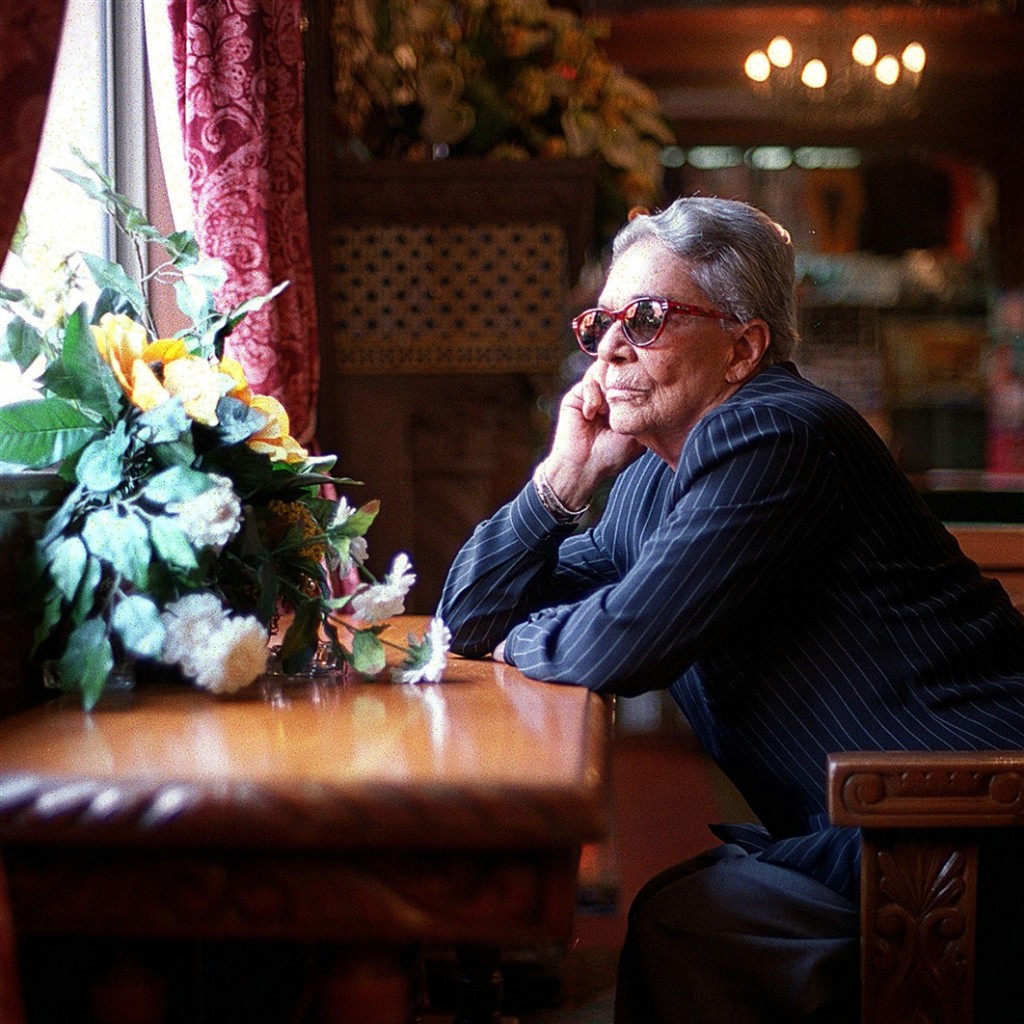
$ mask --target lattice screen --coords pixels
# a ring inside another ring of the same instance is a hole
[[[336,229],[332,235],[332,334],[325,342],[334,348],[332,363],[342,372],[359,373],[552,372],[558,368],[566,338],[565,290],[568,276],[566,238],[558,225],[362,226]]]

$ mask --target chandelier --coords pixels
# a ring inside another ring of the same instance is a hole
[[[796,114],[804,118],[848,125],[871,124],[895,117],[910,118],[918,113],[917,93],[926,61],[925,48],[917,41],[905,41],[890,52],[882,52],[873,35],[864,31],[853,40],[844,42],[837,36],[799,48],[784,35],[775,35],[763,49],[755,49],[745,60],[744,71],[756,93],[776,106],[777,112]]]

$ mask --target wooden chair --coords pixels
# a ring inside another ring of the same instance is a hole
[[[861,947],[862,1023],[871,1024],[974,1024],[978,939],[979,853],[994,836],[993,829],[1024,826],[1024,751],[890,752],[839,752],[828,757],[828,802],[832,822],[862,828]],[[1016,607],[1024,609],[1024,524],[947,524],[965,553],[977,563],[984,574],[1000,580]]]
[[[1024,752],[836,752],[828,757],[828,808],[833,823],[862,828],[861,951],[862,1024],[974,1024],[977,966],[979,854],[993,830],[1024,826]],[[1020,924],[1007,910],[1007,927],[1016,931]],[[1002,865],[1017,874],[1017,863]],[[1021,964],[1007,968],[1019,973]]]

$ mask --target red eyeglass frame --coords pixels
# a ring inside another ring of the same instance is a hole
[[[599,307],[593,307],[583,311],[573,318],[571,326],[579,347],[587,354],[596,357],[597,349],[591,351],[585,347],[580,334],[580,322],[589,314],[599,313],[611,317],[613,322],[622,323],[624,336],[630,345],[637,348],[647,347],[655,343],[661,336],[670,314],[675,313],[692,316],[739,322],[738,318],[725,312],[678,302],[670,299],[643,296],[632,300],[617,311]],[[638,342],[631,336],[626,320],[626,312],[642,302],[654,303],[664,307],[664,314],[657,330],[650,340]],[[612,327],[610,323],[600,338]]]

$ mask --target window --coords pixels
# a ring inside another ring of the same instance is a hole
[[[163,174],[147,102],[146,30],[153,32],[160,60],[153,72],[156,119],[176,131],[177,115],[168,23],[165,3],[128,4],[120,0],[68,0],[63,35],[33,179],[24,207],[25,229],[23,258],[10,254],[0,275],[4,283],[41,297],[58,282],[54,277],[67,254],[77,250],[93,252],[134,269],[134,255],[118,249],[125,241],[116,236],[99,206],[85,201],[78,187],[64,180],[53,168],[81,169],[72,151],[78,149],[117,181],[118,190],[149,213],[159,227],[159,215],[170,221]],[[187,226],[187,188],[183,188],[184,161],[180,158],[175,166],[174,191],[186,201],[176,206],[177,227]],[[171,152],[180,154],[180,140],[173,139]]]

